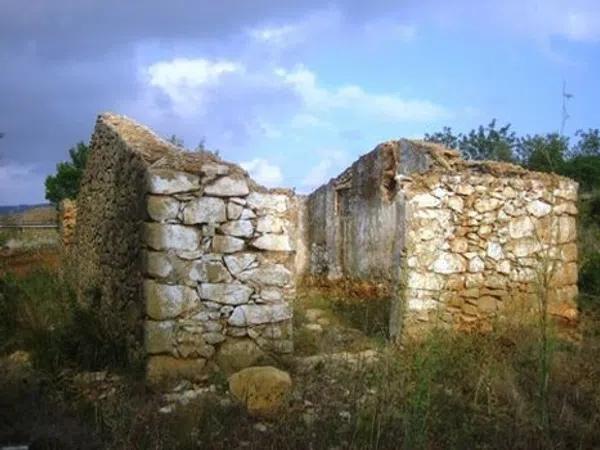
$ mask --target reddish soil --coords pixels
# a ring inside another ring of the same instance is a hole
[[[11,273],[17,276],[23,276],[35,269],[58,269],[60,262],[60,256],[57,248],[49,248],[26,251],[8,251],[4,250],[0,251],[0,275]]]

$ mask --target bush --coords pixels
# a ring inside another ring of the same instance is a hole
[[[32,352],[34,361],[38,368],[53,372],[72,365],[86,370],[97,370],[109,367],[122,369],[130,366],[132,362],[128,361],[125,343],[112,337],[110,324],[102,321],[94,311],[81,306],[76,299],[75,293],[61,278],[58,273],[45,269],[39,269],[19,278],[9,274],[0,277],[0,339],[3,344],[1,350],[5,352],[17,349],[24,349]]]

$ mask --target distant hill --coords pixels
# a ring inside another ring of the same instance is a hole
[[[38,204],[34,205],[22,205],[0,206],[0,223],[7,224],[42,224],[56,223],[57,219],[56,214],[56,210],[54,206],[49,204]]]
[[[42,203],[40,204],[32,204],[28,205],[24,204],[18,205],[10,205],[0,206],[0,215],[17,213],[25,211],[29,209],[41,207],[47,207],[52,205],[46,203]]]

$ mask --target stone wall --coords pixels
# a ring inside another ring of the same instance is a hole
[[[556,175],[536,173],[505,163],[462,161],[456,152],[431,144],[406,140],[385,142],[355,162],[351,167],[307,197],[295,196],[292,191],[260,187],[239,167],[221,160],[210,152],[188,153],[166,142],[147,129],[121,116],[106,114],[99,117],[91,143],[91,151],[77,204],[76,251],[78,293],[81,302],[95,309],[115,338],[125,343],[131,358],[145,358],[149,382],[156,384],[179,379],[200,380],[216,365],[227,373],[268,360],[272,355],[292,352],[292,302],[297,279],[307,275],[335,279],[344,278],[390,283],[394,294],[389,333],[399,337],[439,323],[458,328],[487,327],[495,316],[536,309],[541,278],[548,277],[550,314],[570,319],[576,318],[577,271],[576,218],[577,184]]]
[[[499,314],[520,314],[537,311],[540,289],[548,288],[549,314],[569,319],[576,318],[577,272],[576,218],[577,183],[554,175],[530,172],[511,164],[466,162],[456,159],[450,170],[437,166],[426,173],[415,176],[403,185],[407,206],[405,317],[405,325],[408,330],[418,330],[435,320],[460,328],[489,327],[492,318]]]
[[[389,333],[397,336],[431,326],[434,321],[460,328],[489,325],[490,319],[503,312],[534,309],[537,305],[536,291],[541,268],[546,265],[551,272],[550,313],[573,319],[577,314],[574,300],[577,293],[577,254],[575,225],[577,186],[573,181],[554,175],[530,172],[520,167],[503,163],[465,161],[455,152],[436,145],[417,141],[402,140],[383,143],[361,158],[339,176],[309,195],[305,202],[305,242],[307,253],[302,264],[304,274],[338,279],[342,277],[365,280],[388,279],[399,293],[393,304]]]
[[[111,308],[117,320],[129,322],[122,327],[133,332],[140,344],[143,330],[142,354],[147,356],[147,377],[152,384],[181,379],[197,380],[205,376],[214,361],[228,372],[271,354],[292,352],[290,299],[294,296],[295,198],[288,190],[268,190],[254,183],[240,167],[222,161],[208,152],[186,153],[163,141],[150,131],[123,117],[107,114],[99,118],[92,141],[90,157],[79,200],[78,245],[81,268],[80,289],[94,286],[102,290],[100,309]]]

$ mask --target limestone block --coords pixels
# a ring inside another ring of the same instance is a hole
[[[221,262],[217,261],[207,261],[203,264],[205,265],[206,278],[209,283],[228,283],[232,280],[232,276]]]
[[[528,203],[526,208],[529,213],[535,217],[538,218],[545,216],[550,213],[552,209],[551,205],[543,201],[539,200],[535,200],[529,203]]]
[[[265,286],[273,286],[284,287],[291,282],[292,273],[284,266],[280,264],[271,264],[269,265],[264,265],[257,268],[244,271],[238,274],[238,278],[243,281]]]
[[[165,169],[153,169],[148,172],[148,192],[156,194],[171,194],[183,192],[187,192],[199,189],[200,185],[200,180],[198,176],[182,172]]]
[[[226,208],[225,203],[222,199],[211,197],[201,197],[188,203],[183,210],[183,222],[187,224],[214,223],[218,223],[226,221]]]
[[[468,196],[472,195],[475,191],[475,189],[469,184],[458,184],[455,188],[455,192],[459,194],[464,196]]]
[[[421,193],[423,194],[418,194],[411,198],[409,202],[415,208],[435,208],[441,204],[441,200],[438,198],[428,193]]]
[[[158,252],[148,251],[145,258],[146,264],[146,272],[149,276],[161,278],[165,278],[169,276],[173,271],[173,267],[167,254],[162,252]]]
[[[487,247],[487,256],[496,261],[500,260],[504,257],[504,253],[502,247],[499,243],[493,242],[488,242]]]
[[[283,227],[284,223],[282,219],[270,215],[262,217],[257,220],[257,231],[263,233],[279,233],[283,232]]]
[[[475,257],[470,259],[468,268],[469,272],[474,273],[484,272],[483,271],[485,267],[484,261],[478,256]]]
[[[230,305],[238,305],[247,303],[253,291],[250,287],[242,284],[230,283],[203,283],[199,288],[200,297],[205,300],[210,300],[218,303]]]
[[[171,353],[173,349],[175,341],[175,321],[145,321],[145,348],[148,354]]]
[[[225,176],[206,186],[203,192],[207,195],[211,195],[223,197],[244,196],[248,195],[249,189],[246,180],[242,178],[236,178],[229,176]]]
[[[236,307],[229,319],[228,322],[231,326],[242,327],[271,323],[287,320],[292,318],[292,311],[288,304],[275,304],[255,305],[247,304]]]
[[[509,233],[511,238],[515,239],[519,239],[525,237],[532,236],[534,229],[534,222],[529,216],[523,216],[512,219],[509,223]]]
[[[462,213],[464,208],[464,202],[462,198],[460,197],[455,196],[448,198],[447,203],[449,208],[459,213]]]
[[[246,208],[245,207],[241,213],[240,219],[245,220],[256,218],[256,214],[250,209]]]
[[[146,378],[149,384],[156,386],[172,381],[177,383],[183,379],[198,382],[203,380],[206,376],[205,366],[206,362],[204,359],[180,359],[169,356],[160,355],[158,356],[151,356],[148,360],[146,372]]]
[[[224,234],[229,235],[240,237],[249,237],[253,235],[254,231],[254,227],[251,221],[247,220],[234,220],[221,225],[220,229]]]
[[[291,378],[288,373],[270,366],[262,367],[250,367],[234,374],[229,379],[229,389],[232,395],[245,406],[248,412],[251,416],[273,418],[277,416],[283,408],[292,388],[292,383]]]
[[[224,259],[225,263],[231,274],[235,276],[239,275],[242,272],[250,268],[252,268],[256,260],[256,255],[252,253],[239,253],[241,254],[229,255],[225,256]]]
[[[262,250],[273,251],[282,251],[287,252],[292,251],[292,248],[289,236],[285,235],[269,234],[264,234],[252,242],[252,245],[257,248]]]
[[[244,209],[243,206],[236,203],[230,201],[227,205],[227,218],[230,220],[239,220]]]
[[[218,253],[234,253],[243,250],[245,244],[243,240],[235,237],[227,236],[222,236],[218,235],[213,237],[212,244],[212,251]]]
[[[171,220],[176,220],[179,210],[179,201],[171,197],[163,196],[152,196],[147,196],[147,210],[150,217],[157,222],[165,222]]]
[[[265,303],[277,303],[283,301],[283,295],[280,289],[273,287],[266,287],[260,290],[260,299]]]
[[[455,253],[463,253],[467,252],[468,248],[468,243],[467,239],[463,238],[454,238],[450,243],[450,249]]]
[[[188,278],[193,281],[198,282],[204,282],[208,281],[208,278],[206,268],[206,262],[202,260],[195,260],[190,263],[189,267]]]
[[[572,182],[561,182],[558,189],[555,189],[553,193],[557,197],[572,201],[577,201],[577,185]]]
[[[573,243],[569,243],[571,244],[567,244],[562,247],[561,255],[564,261],[567,262],[577,261],[578,251],[577,244]]]
[[[195,290],[186,286],[161,284],[151,280],[144,280],[144,295],[146,303],[146,312],[149,317],[156,320],[162,320],[174,318],[179,316],[183,313],[191,310],[198,305],[199,300],[198,295]]]
[[[524,239],[520,239],[512,242],[508,245],[512,250],[513,254],[518,258],[522,258],[527,257],[533,255],[537,253],[541,250],[541,245],[539,241],[534,238],[526,238]]]
[[[567,216],[562,216],[558,218],[557,227],[558,225],[558,243],[562,244],[575,241],[576,237],[576,221],[575,217]]]
[[[286,212],[288,208],[288,196],[281,194],[270,194],[266,193],[252,192],[247,198],[247,205],[258,212],[259,215],[263,215],[267,214],[276,213],[280,214]]]
[[[435,273],[446,274],[465,272],[466,268],[466,263],[465,259],[461,256],[456,254],[448,253],[441,253],[432,264],[431,268]]]
[[[411,271],[408,276],[407,287],[411,289],[417,290],[434,291],[441,290],[444,285],[443,278],[438,275],[431,273],[423,274],[413,271]]]
[[[200,236],[198,231],[194,228],[181,225],[173,224],[146,223],[144,227],[144,236],[146,244],[153,249],[158,250],[165,250],[169,249],[178,250],[196,250],[200,242]]]
[[[577,215],[578,211],[577,207],[571,202],[567,202],[554,206],[553,211],[553,213],[557,215],[566,214],[573,215]]]
[[[408,310],[413,311],[425,311],[435,309],[439,306],[438,302],[432,299],[428,299],[410,298],[408,301]]]
[[[485,198],[480,198],[476,200],[473,206],[477,212],[482,213],[492,211],[497,209],[501,206],[502,202],[500,200],[493,198],[483,197]]]

